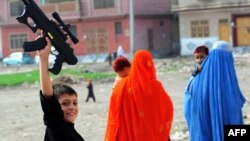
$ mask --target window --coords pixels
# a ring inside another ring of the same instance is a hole
[[[94,0],[94,7],[95,9],[104,8],[114,8],[114,0]]]
[[[19,1],[12,1],[14,2],[10,2],[10,16],[19,16],[23,13],[24,7],[23,3]]]
[[[10,46],[11,44],[10,48],[13,49],[19,49],[23,47],[23,44],[26,40],[27,42],[27,34],[17,34],[13,35],[10,35]]]
[[[202,20],[198,21],[191,21],[191,37],[208,37],[210,36],[209,29],[209,24],[208,20]]]
[[[122,34],[122,23],[120,22],[115,22],[115,33],[118,34]]]
[[[220,19],[219,22],[221,24],[228,24],[228,19]]]
[[[41,0],[42,5],[43,4],[50,3],[54,3],[67,2],[71,2],[76,0]]]

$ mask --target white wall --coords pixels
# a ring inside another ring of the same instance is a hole
[[[195,5],[200,4],[198,5],[203,4],[210,4],[215,5],[213,4],[227,3],[231,3],[246,2],[250,2],[250,0],[178,0],[178,2],[180,6]]]
[[[211,47],[213,43],[219,39],[218,34],[219,36],[218,27],[219,23],[219,19],[228,19],[231,34],[229,36],[230,42],[232,45],[232,30],[231,23],[232,19],[231,19],[233,14],[245,14],[250,13],[250,7],[245,7],[247,8],[238,8],[222,9],[198,11],[182,12],[179,13],[179,21],[180,33],[181,55],[192,55],[195,47],[202,44],[207,45]],[[190,23],[193,20],[209,20],[210,30],[210,36],[205,38],[191,38]]]
[[[195,48],[199,45],[207,45],[208,47],[212,47],[212,44],[216,41],[218,40],[218,27],[219,19],[228,19],[228,21],[231,21],[231,13],[226,10],[220,10],[214,11],[202,11],[184,12],[180,13],[179,20],[180,18],[180,23],[179,21],[180,27],[180,37],[181,51],[181,55],[192,55]],[[193,20],[208,20],[209,22],[209,31],[210,35],[209,37],[197,38],[192,38],[191,35],[191,30],[190,25],[191,21],[195,21]]]

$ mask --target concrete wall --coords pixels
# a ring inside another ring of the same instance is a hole
[[[63,14],[59,13],[64,22],[76,26],[77,31],[77,36],[80,41],[77,45],[70,43],[74,49],[76,55],[82,55],[87,54],[86,47],[86,42],[84,32],[87,29],[96,29],[101,28],[107,31],[108,48],[108,52],[112,52],[116,50],[119,45],[122,45],[125,52],[130,52],[129,37],[129,0],[115,0],[115,8],[99,9],[94,9],[93,4],[93,0],[79,0],[79,11],[77,15],[76,13],[77,9],[68,13],[68,9],[72,6],[61,8],[67,11]],[[148,49],[148,41],[147,29],[152,27],[153,33],[153,45],[155,50],[157,50],[163,54],[167,54],[170,52],[172,43],[171,36],[172,31],[170,31],[171,27],[170,21],[172,20],[165,15],[169,14],[170,8],[169,0],[142,0],[133,2],[135,2],[134,7],[135,5],[136,15],[135,25],[136,31],[136,43],[140,49],[141,48]],[[0,15],[0,19],[6,17],[5,24],[1,26],[2,32],[2,37],[0,40],[0,44],[2,40],[2,44],[0,46],[0,50],[3,49],[3,56],[7,56],[10,53],[14,51],[20,51],[23,49],[13,50],[10,49],[10,35],[13,34],[27,33],[28,37],[28,41],[33,41],[36,35],[28,28],[24,25],[17,23],[15,17],[11,17],[2,12]],[[118,35],[115,34],[115,22],[119,21],[122,22],[122,27],[123,33]],[[4,11],[8,11],[8,5],[9,1],[15,1],[13,0],[2,0],[0,3],[0,7],[7,9]],[[160,21],[164,21],[164,25],[160,27]],[[39,6],[40,4],[40,0],[35,0]],[[47,11],[51,10],[48,4]],[[78,0],[74,1],[78,3]],[[48,14],[52,14],[49,11]]]
[[[135,14],[142,14],[142,15],[162,13],[162,14],[166,14],[170,12],[170,0],[134,0],[134,6]]]
[[[231,3],[246,2],[250,2],[250,0],[178,0],[178,2],[180,6],[189,5],[193,5],[208,4],[214,4],[227,3]]]
[[[126,53],[129,52],[129,47],[128,26],[128,22],[126,18],[117,18],[113,19],[109,19],[97,20],[99,19],[93,20],[86,20],[77,24],[78,32],[78,37],[80,41],[75,47],[75,50],[76,54],[81,55],[86,54],[88,53],[86,49],[87,49],[87,38],[88,38],[85,32],[87,30],[91,30],[91,29],[95,30],[98,29],[105,29],[107,32],[108,48],[108,52],[112,53],[112,52],[116,51],[119,45],[122,45],[124,50]],[[122,32],[124,33],[117,35],[115,33],[115,22],[118,21],[122,22]]]
[[[179,17],[180,19],[180,35],[181,51],[181,55],[189,55],[193,54],[194,49],[199,45],[205,44],[206,45],[209,47],[212,47],[212,44],[216,41],[218,40],[218,25],[219,19],[224,19],[226,18],[230,20],[231,19],[230,15],[231,14],[226,11],[198,11],[200,12],[194,11],[196,12],[190,12],[180,13]],[[191,21],[195,21],[193,20],[208,20],[209,22],[209,31],[210,35],[209,37],[197,38],[192,38],[191,35]]]
[[[153,50],[158,52],[161,56],[167,56],[172,50],[170,39],[171,28],[169,28],[171,24],[169,20],[165,19],[153,19],[155,20],[149,19],[138,19],[136,20],[135,29],[136,29],[135,34],[135,48],[136,50],[141,49],[149,49],[148,34],[148,29],[152,29],[153,33]],[[164,22],[164,26],[160,26],[160,24],[159,24],[161,20]]]
[[[248,7],[244,8],[226,8],[222,9],[204,10],[197,11],[181,12],[179,14],[180,39],[181,49],[181,55],[191,55],[193,52],[194,48],[198,45],[204,44],[208,46],[209,47],[211,47],[213,43],[219,39],[218,34],[219,36],[218,29],[219,19],[228,19],[229,23],[230,31],[231,33],[229,39],[230,37],[230,43],[233,44],[232,23],[231,24],[233,14],[243,14],[250,13],[250,9]],[[209,37],[201,38],[191,38],[190,23],[190,22],[194,20],[208,20],[209,22],[210,35]]]
[[[0,40],[0,59],[4,58],[3,57],[3,45],[2,40]],[[2,29],[0,27],[0,39],[3,39],[2,38],[2,30],[1,32]]]
[[[106,16],[121,15],[125,15],[129,14],[129,0],[115,0],[115,6],[114,8],[98,9],[94,9],[93,5],[93,0],[81,0],[81,2],[84,12],[83,11],[85,17],[96,16]],[[134,13],[138,15],[159,14],[165,14],[170,12],[170,0],[134,0]]]
[[[22,48],[18,49],[11,49],[10,46],[11,42],[10,44],[10,35],[16,34],[20,34],[24,33],[28,35],[28,40],[31,41],[35,40],[36,36],[37,35],[33,33],[30,29],[26,28],[25,29],[21,26],[15,27],[17,26],[7,26],[9,27],[2,28],[2,36],[1,40],[2,38],[3,51],[3,55],[4,57],[8,56],[11,52],[19,51],[23,51],[23,49]],[[35,54],[34,52],[33,54]]]

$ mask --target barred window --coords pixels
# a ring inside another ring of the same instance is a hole
[[[122,23],[120,22],[115,22],[115,33],[118,34],[122,34]]]
[[[14,35],[10,35],[10,46],[11,44],[10,48],[13,49],[18,49],[22,48],[24,42],[27,41],[27,34],[16,34]]]
[[[114,0],[94,0],[94,7],[95,9],[104,8],[114,8]]]
[[[191,21],[191,37],[208,37],[210,36],[209,29],[209,24],[208,20],[202,20],[198,21]]]
[[[20,16],[23,12],[24,8],[24,4],[20,1],[12,1],[14,2],[10,2],[9,7],[10,5],[10,16]]]

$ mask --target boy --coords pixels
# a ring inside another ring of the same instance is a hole
[[[40,97],[42,109],[44,113],[44,123],[46,126],[45,136],[44,141],[85,141],[76,131],[74,127],[74,122],[78,114],[78,102],[77,93],[70,87],[62,84],[54,85],[52,88],[52,83],[49,75],[48,66],[48,59],[50,52],[51,48],[51,44],[50,40],[46,37],[47,45],[45,48],[38,51],[37,50],[40,61],[39,67],[40,69],[40,84],[41,86]]]
[[[208,47],[207,47],[203,45],[201,46],[199,46],[195,49],[194,54],[195,61],[194,68],[192,71],[192,76],[195,76],[201,71],[202,67],[201,65],[203,61],[206,57],[208,55],[209,51]]]
[[[121,79],[126,77],[127,76],[128,76],[130,69],[131,65],[129,61],[126,57],[121,56],[114,60],[113,65],[113,69],[117,74],[117,76],[116,76],[113,88],[116,86],[116,85]]]
[[[88,91],[88,95],[86,101],[87,103],[90,97],[91,98],[92,98],[95,103],[96,101],[94,94],[92,81],[90,78],[87,86]]]

